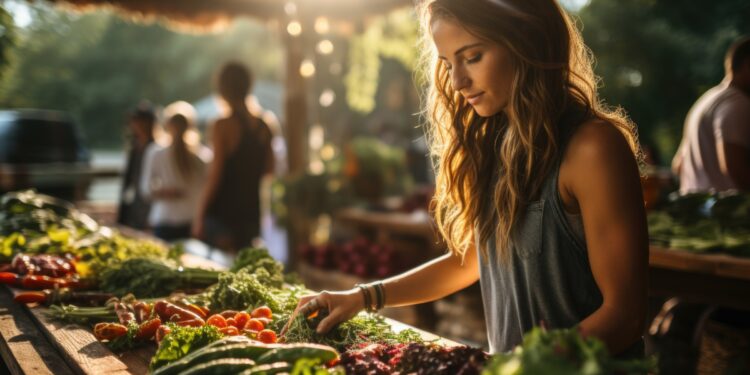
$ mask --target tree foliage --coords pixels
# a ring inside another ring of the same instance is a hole
[[[668,164],[679,143],[685,116],[693,103],[704,91],[720,82],[724,74],[723,61],[726,49],[738,36],[750,34],[750,3],[743,0],[698,0],[694,1],[662,0],[593,0],[579,14],[585,40],[597,58],[597,72],[602,78],[601,96],[610,104],[624,107],[639,127],[642,142],[656,149],[661,156],[662,164]]]
[[[281,48],[275,35],[269,33],[263,25],[239,20],[229,29],[219,34],[197,35],[174,32],[156,23],[146,24],[133,23],[107,11],[79,14],[58,10],[44,4],[32,5],[33,22],[21,31],[14,62],[0,84],[0,107],[34,107],[69,111],[78,119],[90,144],[101,147],[112,147],[122,144],[122,128],[126,111],[145,98],[159,105],[178,100],[194,101],[212,92],[211,78],[215,69],[228,59],[240,60],[252,67],[258,77],[278,80],[280,75]]]

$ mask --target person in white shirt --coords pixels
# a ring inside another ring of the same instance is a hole
[[[155,144],[147,150],[144,162],[144,171],[140,186],[143,195],[150,198],[152,204],[148,222],[157,237],[167,241],[172,241],[189,238],[190,230],[203,188],[207,172],[207,166],[211,158],[211,153],[209,149],[201,145],[198,134],[194,129],[195,109],[188,103],[180,101],[165,107],[165,129],[170,139],[168,146],[164,147]]]
[[[723,191],[732,189],[750,191],[750,38],[746,37],[737,41],[730,47],[725,60],[726,76],[720,84],[706,92],[692,107],[686,119],[682,141],[672,165],[674,173],[679,176],[681,193],[705,191]]]

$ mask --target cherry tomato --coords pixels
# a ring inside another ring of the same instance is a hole
[[[226,321],[228,326],[232,326],[236,328],[239,328],[236,321],[233,317],[226,319]]]
[[[236,327],[232,326],[226,326],[228,327],[220,328],[219,330],[222,334],[230,336],[235,336],[240,334],[239,330]]]
[[[266,306],[261,306],[251,311],[251,316],[254,318],[259,318],[261,317],[271,319],[272,317],[272,312],[270,308]]]
[[[250,319],[246,324],[244,328],[247,329],[254,331],[260,331],[264,329],[265,329],[265,325],[258,319]]]
[[[219,313],[226,319],[233,317],[239,312],[235,310],[226,310],[226,311]]]
[[[246,312],[242,311],[243,312],[238,312],[234,317],[235,322],[236,320],[236,327],[240,330],[244,328],[246,324],[251,318],[250,314]]]
[[[224,328],[228,326],[227,321],[222,315],[218,314],[213,314],[215,315],[210,316],[206,322],[206,324],[214,326],[218,328]]]
[[[267,329],[263,329],[265,330],[260,331],[257,336],[258,340],[264,343],[276,343],[277,341],[277,337],[275,332],[271,330]]]

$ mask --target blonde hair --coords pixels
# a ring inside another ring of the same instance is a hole
[[[639,154],[635,127],[620,109],[608,109],[597,97],[597,79],[592,69],[593,58],[574,23],[554,0],[428,0],[419,5],[424,40],[423,72],[432,74],[426,95],[424,114],[429,122],[427,132],[436,168],[436,191],[433,200],[433,212],[437,226],[452,253],[463,256],[474,243],[474,233],[478,232],[480,251],[487,256],[485,245],[494,236],[497,251],[504,262],[510,258],[509,243],[516,223],[523,215],[527,204],[539,196],[545,180],[560,160],[563,138],[577,125],[591,119],[600,119],[618,127],[635,153]],[[430,25],[437,19],[448,19],[461,25],[469,32],[483,40],[500,45],[509,51],[514,72],[507,105],[503,111],[490,117],[482,118],[453,87],[450,73],[443,62],[439,60],[430,35]]]
[[[171,153],[172,161],[176,167],[183,179],[187,181],[192,177],[200,162],[199,158],[197,155],[200,144],[200,135],[195,129],[195,123],[197,115],[194,107],[190,104],[184,101],[178,101],[166,106],[163,112],[165,120],[165,125],[179,126],[179,136],[171,139],[171,144],[172,148]]]

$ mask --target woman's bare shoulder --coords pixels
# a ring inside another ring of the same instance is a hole
[[[633,152],[623,132],[610,122],[599,119],[593,119],[579,125],[572,135],[567,146],[565,153],[564,161],[576,164],[610,160],[625,156],[632,157]]]

